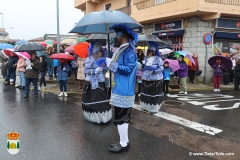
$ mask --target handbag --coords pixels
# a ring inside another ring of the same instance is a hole
[[[202,71],[203,70],[197,70],[196,73],[197,76],[201,75]]]

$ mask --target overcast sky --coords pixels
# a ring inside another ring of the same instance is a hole
[[[57,34],[57,23],[56,16],[57,18],[56,9],[56,0],[0,0],[0,13],[4,13],[3,14],[4,27],[9,34],[10,39],[23,39],[27,40],[44,36],[44,34]],[[60,28],[60,34],[67,34],[71,30],[75,23],[79,21],[84,15],[80,10],[74,8],[74,0],[59,0]],[[2,15],[0,15],[0,28],[2,28]],[[13,27],[13,29],[7,29]]]

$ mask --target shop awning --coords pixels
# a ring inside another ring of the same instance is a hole
[[[185,30],[168,30],[170,31],[165,31],[155,32],[151,34],[154,35],[158,37],[169,37],[178,36],[182,36],[184,34]]]
[[[231,39],[236,39],[240,40],[240,32],[225,32],[217,31],[214,33],[214,37],[216,38]]]

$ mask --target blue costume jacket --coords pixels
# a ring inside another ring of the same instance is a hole
[[[85,64],[84,72],[86,75],[86,76],[85,80],[90,82],[92,86],[92,89],[95,89],[99,87],[98,82],[105,82],[105,75],[107,71],[108,70],[103,68],[103,71],[99,72],[100,73],[95,73],[95,69],[99,67],[98,66],[96,63],[95,58],[94,60],[93,56],[91,56],[86,59]]]
[[[111,104],[117,107],[125,108],[129,108],[133,106],[134,104],[135,95],[136,75],[137,56],[134,50],[130,47],[128,43],[121,45],[118,51],[114,54],[112,58],[112,62],[109,68],[113,73],[112,76],[112,91],[110,103]]]
[[[142,74],[142,79],[148,81],[154,81],[163,79],[163,75],[162,73],[164,68],[163,67],[162,59],[160,57],[156,56],[150,57],[146,56],[144,60],[145,60],[144,69],[143,76]],[[154,70],[147,69],[145,68],[151,68]]]

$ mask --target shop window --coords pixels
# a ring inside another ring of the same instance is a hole
[[[165,44],[170,46],[170,47],[176,51],[180,51],[183,50],[183,36],[174,36],[172,37],[160,38]]]
[[[106,6],[105,4],[105,10],[111,10],[111,4],[107,4]]]

